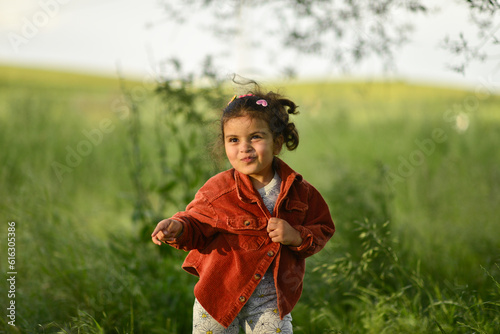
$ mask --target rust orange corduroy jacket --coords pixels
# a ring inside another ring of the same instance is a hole
[[[169,243],[172,247],[190,251],[183,264],[183,269],[199,278],[194,290],[195,296],[208,313],[223,326],[228,327],[236,317],[259,283],[262,277],[271,266],[276,285],[280,318],[291,312],[301,295],[305,270],[305,258],[314,254],[321,250],[334,233],[335,229],[328,207],[320,193],[280,159],[275,158],[274,167],[282,179],[281,191],[275,206],[273,216],[285,220],[300,232],[303,242],[299,247],[286,246],[274,242],[268,237],[267,224],[271,215],[265,206],[261,197],[253,187],[249,177],[232,169],[221,173],[211,178],[197,193],[193,201],[187,206],[186,211],[175,214],[172,219],[182,222],[184,229],[182,234],[174,241]]]

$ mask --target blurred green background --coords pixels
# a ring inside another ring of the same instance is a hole
[[[212,78],[209,85],[198,85],[190,78],[154,83],[0,66],[0,162],[0,209],[2,213],[1,245],[6,248],[7,221],[16,221],[16,327],[9,326],[3,310],[0,314],[0,333],[190,333],[195,278],[181,270],[184,252],[154,246],[148,237],[158,220],[183,209],[208,176],[228,166],[214,157],[213,143],[217,140],[217,112],[234,93],[230,85]],[[301,114],[295,117],[301,140],[298,151],[282,153],[282,158],[322,192],[330,207],[338,232],[322,252],[308,260],[303,297],[293,312],[295,333],[500,333],[500,224],[500,156],[497,149],[500,142],[500,97],[484,89],[470,90],[414,85],[403,82],[289,82],[264,83],[266,88],[279,90],[298,104]],[[5,255],[0,262],[2,272],[8,272]],[[8,305],[7,294],[1,293],[0,305]],[[0,286],[7,292],[5,279]]]

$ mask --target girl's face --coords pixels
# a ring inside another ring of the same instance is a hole
[[[272,164],[274,155],[279,153],[281,148],[279,144],[274,142],[271,131],[265,121],[247,116],[242,116],[229,119],[224,125],[224,141],[226,154],[231,165],[238,171],[250,177],[255,188],[258,189],[268,184],[272,179],[274,175]]]

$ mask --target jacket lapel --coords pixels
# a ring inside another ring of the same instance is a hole
[[[300,174],[296,172],[280,159],[275,157],[273,162],[274,168],[278,173],[282,181],[279,198],[277,202],[280,203],[288,194],[289,189],[290,189],[295,181],[301,182],[303,178]],[[234,170],[234,175],[237,193],[240,200],[246,203],[257,203],[262,200],[254,188],[249,176]]]

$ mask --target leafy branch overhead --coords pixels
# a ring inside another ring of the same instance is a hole
[[[276,44],[283,50],[300,54],[313,54],[328,60],[341,70],[348,71],[354,66],[374,57],[378,59],[385,70],[393,69],[398,50],[411,40],[414,29],[413,21],[420,15],[432,15],[439,11],[443,12],[447,11],[446,4],[437,1],[430,6],[428,1],[418,0],[385,0],[381,1],[361,0],[291,0],[286,2],[275,0],[205,0],[167,1],[162,2],[169,19],[182,23],[203,15],[202,29],[210,31],[224,42],[245,35],[252,47],[265,49],[268,53]],[[492,60],[491,56],[481,51],[487,43],[498,47],[500,22],[498,15],[500,5],[497,0],[456,0],[457,4],[464,7],[470,14],[470,21],[456,27],[456,36],[442,36],[442,47],[459,58],[457,63],[447,65],[454,70],[464,72],[471,62]],[[479,45],[469,42],[463,35],[463,27],[473,24],[478,36],[469,38],[482,40]],[[271,59],[283,66],[281,57],[272,56]]]

